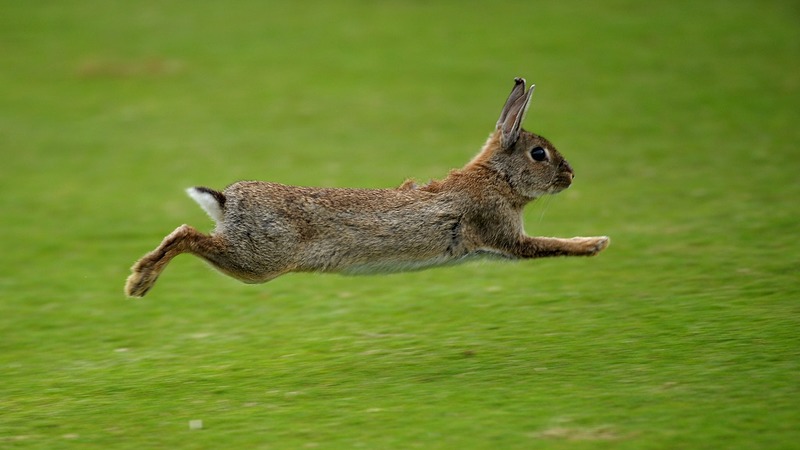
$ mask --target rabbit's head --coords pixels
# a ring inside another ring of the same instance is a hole
[[[524,78],[516,78],[514,87],[504,106],[494,132],[490,137],[482,152],[472,162],[487,166],[505,178],[515,193],[529,199],[560,192],[571,185],[574,173],[570,165],[549,141],[543,137],[523,130],[521,126],[530,103],[532,93],[534,89],[533,85],[526,91]]]

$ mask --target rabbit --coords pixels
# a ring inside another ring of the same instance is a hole
[[[394,189],[363,189],[300,187],[260,181],[242,181],[234,183],[221,192],[205,187],[192,187],[186,191],[217,224],[210,236],[184,224],[165,237],[159,246],[136,262],[124,288],[129,297],[142,297],[150,290],[165,267],[178,254],[189,253],[200,257],[225,274],[246,283],[263,283],[290,272],[319,272],[349,274],[369,274],[407,271],[460,263],[477,258],[490,257],[512,260],[559,256],[592,256],[605,249],[610,241],[607,236],[562,238],[526,236],[523,229],[522,212],[526,204],[545,194],[555,194],[570,187],[575,172],[550,141],[521,128],[534,90],[533,84],[526,92],[526,80],[515,77],[514,85],[493,131],[479,153],[460,170],[453,170],[443,179],[419,186],[411,179]]]

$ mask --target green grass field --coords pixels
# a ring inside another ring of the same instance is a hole
[[[800,63],[800,6],[792,1],[556,2],[257,2],[1,1],[0,37],[0,448],[369,449],[687,448],[771,449],[800,447]],[[131,264],[182,222],[208,230],[213,224],[182,190],[195,184],[220,188],[239,179],[260,179],[314,186],[391,187],[410,177],[426,182],[468,162],[491,130],[516,75],[538,85],[525,127],[550,138],[577,171],[574,187],[526,209],[526,230],[532,235],[610,235],[613,244],[597,258],[478,263],[407,274],[367,277],[291,274],[264,285],[246,286],[218,274],[193,257],[178,257],[144,300],[125,299],[122,288]]]

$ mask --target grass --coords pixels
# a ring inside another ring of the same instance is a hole
[[[800,439],[800,328],[798,143],[800,12],[793,1],[580,2],[568,0],[538,5],[531,2],[277,2],[4,2],[0,22],[0,199],[0,446],[7,448],[632,448],[796,448]],[[189,256],[176,259],[145,300],[126,300],[121,289],[131,263],[181,222],[208,228],[211,223],[181,190],[196,183],[220,188],[237,179],[264,179],[302,185],[386,187],[411,176],[423,181],[463,164],[480,148],[517,74],[538,85],[526,126],[553,140],[577,172],[575,186],[527,208],[528,233],[559,236],[609,234],[613,245],[598,258],[476,264],[389,276],[355,278],[308,274],[288,275],[262,286],[246,286],[224,278]],[[203,420],[203,430],[189,430],[189,420]]]

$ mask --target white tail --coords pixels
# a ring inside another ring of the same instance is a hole
[[[220,193],[207,188],[199,187],[191,187],[186,190],[187,194],[201,206],[211,219],[218,223],[223,222],[223,216],[224,196]]]

